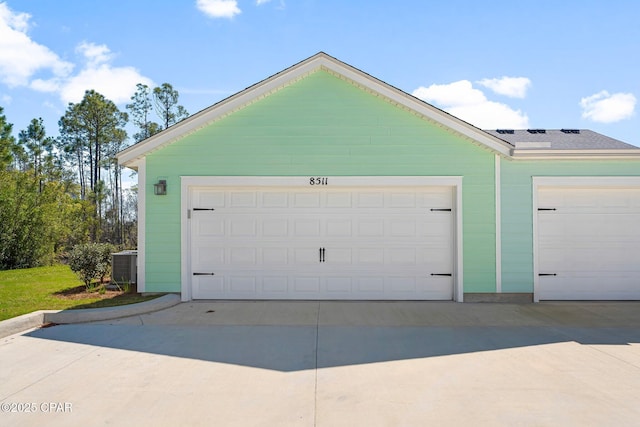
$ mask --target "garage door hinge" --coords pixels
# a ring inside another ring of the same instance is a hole
[[[538,211],[555,211],[558,209],[554,208],[538,208]]]
[[[450,212],[453,210],[450,208],[431,208],[430,211],[435,212]]]
[[[215,209],[213,208],[193,208],[193,211],[215,211]],[[192,218],[191,217],[191,210],[188,210],[188,219]]]

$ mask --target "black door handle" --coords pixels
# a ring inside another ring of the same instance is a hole
[[[319,262],[323,263],[324,261],[325,263],[325,248],[321,248],[323,247],[319,248]]]

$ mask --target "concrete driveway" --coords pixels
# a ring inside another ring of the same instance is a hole
[[[640,419],[640,303],[463,304],[430,302],[190,302],[157,312],[113,321],[49,327],[0,339],[0,426],[73,425],[332,426],[516,425],[529,426],[639,425]]]

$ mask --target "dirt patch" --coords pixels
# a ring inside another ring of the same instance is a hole
[[[72,288],[70,288],[54,293],[55,296],[61,299],[70,300],[104,299],[111,299],[126,294],[126,292],[122,290],[108,290],[102,287],[88,291],[84,285],[83,285]]]

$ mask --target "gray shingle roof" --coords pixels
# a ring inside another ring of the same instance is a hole
[[[529,130],[487,130],[484,131],[513,145],[518,149],[573,150],[587,150],[636,149],[640,150],[640,148],[609,137],[590,130],[581,129],[561,130],[557,129],[555,130],[531,129]]]

